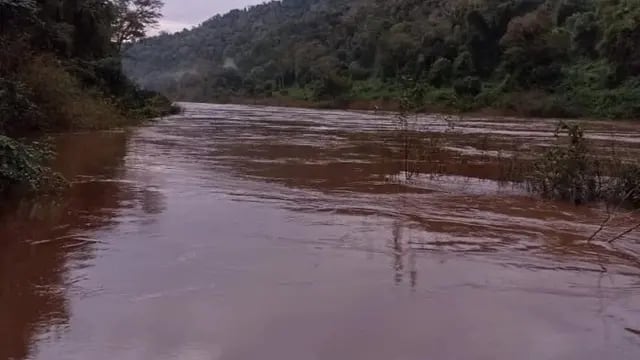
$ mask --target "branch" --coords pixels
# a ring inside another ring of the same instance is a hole
[[[610,211],[608,214],[608,217],[601,223],[599,228],[591,235],[587,241],[588,242],[590,242],[596,238],[605,228],[612,219],[613,217],[613,215]]]
[[[594,240],[596,236],[600,234],[614,217],[615,214],[623,204],[625,202],[629,199],[629,197],[639,190],[639,187],[635,187],[627,192],[625,195],[616,206],[614,210],[610,211],[609,207],[607,206],[608,217],[603,221],[598,229],[591,236],[588,240],[588,242]]]
[[[615,237],[607,241],[610,244],[616,241],[633,232],[639,229],[640,229],[640,223],[633,227],[621,233]]]

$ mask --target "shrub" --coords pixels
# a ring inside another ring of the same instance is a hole
[[[367,69],[363,67],[357,62],[356,63],[355,61],[351,63],[349,67],[349,71],[353,80],[365,80],[372,76],[371,75],[371,70]]]
[[[636,208],[640,208],[640,167],[637,163],[625,162],[616,156],[610,157],[599,157],[589,145],[580,126],[561,122],[557,129],[556,135],[560,140],[560,133],[566,133],[567,137],[562,139],[564,143],[551,147],[535,162],[533,171],[528,179],[529,190],[548,198],[572,201],[577,204],[598,201],[621,205],[628,205]]]
[[[582,110],[576,108],[572,102],[565,96],[561,94],[550,94],[543,91],[528,91],[524,92],[515,92],[503,94],[497,101],[498,106],[512,111],[521,116],[543,117],[570,118],[575,117],[580,115]]]
[[[441,105],[446,107],[457,108],[458,104],[458,99],[453,89],[448,87],[446,88],[427,88],[424,99],[426,104],[433,105]]]
[[[601,199],[603,190],[602,185],[602,176],[599,162],[590,152],[585,140],[583,129],[578,125],[561,122],[556,131],[556,137],[560,138],[561,132],[566,132],[567,136],[565,144],[553,146],[544,153],[534,164],[534,170],[528,180],[528,185],[530,190],[545,197],[553,199],[567,200],[577,204],[584,203]]]
[[[464,51],[456,58],[453,64],[453,72],[454,76],[460,78],[472,75],[474,72],[474,68],[473,59],[471,55],[468,51]]]
[[[41,114],[37,106],[31,101],[32,94],[29,88],[23,83],[16,80],[12,80],[4,78],[0,78],[0,134],[15,134],[37,129],[37,125],[41,118]]]
[[[428,75],[428,79],[431,84],[437,87],[439,87],[449,82],[451,77],[452,69],[452,64],[450,60],[445,58],[438,58],[432,65]]]
[[[574,103],[582,110],[582,115],[604,118],[629,119],[640,117],[640,86],[634,82],[628,82],[619,87],[611,89],[593,89],[582,87],[570,89],[570,95]]]
[[[454,83],[454,89],[457,95],[462,96],[475,96],[479,94],[482,90],[482,83],[478,77],[468,76],[463,79],[457,80]]]
[[[344,97],[352,88],[352,83],[347,79],[335,74],[329,74],[322,79],[316,82],[313,87],[313,97],[317,100],[324,100],[330,98],[334,100]]]
[[[607,195],[608,201],[619,203],[635,208],[640,208],[640,165],[633,163],[621,163],[613,169],[610,183],[608,184]]]
[[[79,129],[102,129],[127,124],[118,108],[101,94],[84,89],[76,78],[66,71],[58,61],[51,57],[43,56],[35,59],[25,66],[24,81],[33,91],[33,101],[39,105],[45,115],[37,126],[42,130]]]
[[[53,154],[46,146],[38,143],[33,143],[30,145],[26,145],[4,136],[0,136],[0,195],[6,195],[9,191],[13,192],[17,190],[24,192],[28,192],[46,190],[52,189],[61,184],[63,180],[60,175],[53,172],[50,168],[45,165]]]

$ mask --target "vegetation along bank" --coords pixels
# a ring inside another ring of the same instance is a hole
[[[52,154],[41,144],[18,140],[47,132],[109,128],[133,124],[143,119],[160,116],[176,110],[167,98],[154,92],[142,90],[126,77],[122,70],[121,51],[130,41],[145,35],[145,29],[158,21],[163,3],[158,0],[81,0],[69,1],[47,0],[1,0],[0,5],[0,116],[0,196],[41,189],[58,183],[57,178],[45,165]]]

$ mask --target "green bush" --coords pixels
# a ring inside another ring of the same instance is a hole
[[[467,77],[455,81],[453,86],[455,91],[457,95],[462,96],[475,96],[479,94],[482,90],[482,83],[478,77],[468,76]]]
[[[353,80],[365,80],[369,78],[372,74],[370,70],[363,67],[357,62],[352,62],[349,67],[349,69],[351,76]]]
[[[602,157],[590,146],[584,135],[584,131],[579,125],[561,122],[556,131],[558,143],[547,150],[535,161],[532,171],[526,171],[526,183],[530,191],[548,198],[569,201],[579,204],[600,201],[621,206],[629,206],[635,208],[640,208],[640,167],[638,163],[625,161],[615,155],[611,157]]]
[[[612,201],[624,204],[634,208],[640,208],[640,165],[635,163],[623,163],[613,169],[607,196]]]
[[[4,196],[10,192],[29,192],[47,190],[52,189],[63,183],[63,179],[57,174],[52,171],[46,164],[53,154],[46,146],[38,143],[33,143],[29,145],[24,144],[7,137],[0,135],[0,195]]]
[[[59,61],[51,57],[43,56],[34,59],[25,66],[23,75],[24,81],[33,91],[33,102],[38,104],[40,108],[45,115],[39,125],[40,130],[91,129],[101,129],[123,125],[127,123],[121,112],[110,99],[104,97],[102,93],[84,88],[76,78],[66,71]]]
[[[37,105],[33,103],[31,90],[23,83],[16,80],[12,80],[0,77],[0,134],[15,134],[37,129],[38,123],[43,118]]]
[[[452,64],[450,60],[446,58],[438,58],[431,67],[428,75],[428,79],[431,84],[437,87],[440,87],[446,84],[450,81],[452,73]]]
[[[556,137],[560,139],[561,133],[566,133],[567,137],[561,139],[567,141],[563,144],[554,146],[547,150],[534,164],[534,170],[528,180],[528,185],[531,191],[538,193],[547,198],[564,200],[573,202],[577,204],[589,202],[601,199],[603,190],[602,185],[602,175],[598,160],[592,155],[587,146],[583,129],[577,124],[560,123],[556,131]]]
[[[456,58],[453,64],[453,75],[458,78],[462,78],[464,77],[471,76],[475,72],[474,69],[473,59],[471,55],[468,51],[464,51]]]
[[[352,87],[352,83],[347,79],[336,74],[329,74],[322,79],[316,82],[313,87],[313,96],[315,100],[322,100],[331,99],[335,100],[344,98],[346,94],[348,94]]]
[[[611,89],[594,89],[583,87],[571,89],[569,93],[576,106],[583,110],[580,115],[600,118],[631,119],[640,117],[640,86],[635,82],[627,82],[621,86]]]

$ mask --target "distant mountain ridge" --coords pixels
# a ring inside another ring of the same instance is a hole
[[[133,45],[126,54],[125,71],[143,86],[182,100],[214,101],[234,97],[287,97],[312,101],[365,99],[374,100],[398,98],[408,83],[422,89],[424,104],[438,104],[461,110],[489,107],[525,112],[532,115],[620,117],[637,117],[640,113],[640,78],[640,2],[632,0],[282,0],[259,5],[213,17],[194,29],[143,40]]]

